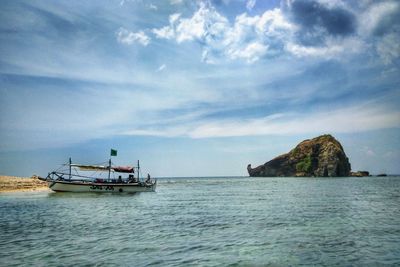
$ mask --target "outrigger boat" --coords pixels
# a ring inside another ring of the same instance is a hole
[[[108,166],[100,165],[94,165],[72,164],[71,157],[68,164],[64,164],[63,167],[68,166],[68,170],[59,170],[50,172],[46,178],[38,178],[42,180],[47,181],[50,189],[56,192],[99,192],[124,193],[147,192],[151,192],[155,191],[157,182],[156,180],[151,180],[149,174],[145,181],[140,179],[140,169],[139,160],[137,163],[137,167],[127,166],[113,166],[110,158]],[[91,171],[92,175],[82,175],[79,171]],[[111,150],[111,156],[116,156],[116,150]],[[121,174],[124,174],[128,176],[123,178]],[[134,174],[136,170],[137,176],[136,178]],[[115,178],[117,172],[118,178]]]

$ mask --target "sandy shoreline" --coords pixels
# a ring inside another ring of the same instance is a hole
[[[36,176],[32,176],[31,178],[26,177],[4,176],[0,176],[0,193],[21,192],[47,191],[51,190],[48,187],[46,182],[39,180]]]

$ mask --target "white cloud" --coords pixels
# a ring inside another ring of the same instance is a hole
[[[159,29],[152,29],[152,31],[156,36],[157,38],[170,39],[174,38],[175,34],[173,29],[171,27],[167,26],[166,26]]]
[[[391,1],[384,1],[371,4],[364,12],[359,15],[359,24],[358,34],[364,38],[374,38],[371,42],[376,50],[377,53],[383,63],[387,65],[392,64],[394,59],[399,58],[400,54],[400,37],[398,33],[400,27],[396,18],[400,10],[400,6],[399,2]],[[381,35],[378,38],[374,37],[375,34]]]
[[[169,21],[169,25],[156,29],[151,30],[157,38],[174,39],[179,43],[197,40],[203,44],[202,61],[208,63],[216,63],[218,58],[222,55],[231,60],[244,60],[249,63],[257,61],[267,53],[271,43],[291,36],[291,32],[297,28],[287,21],[279,9],[268,10],[261,16],[249,16],[246,14],[242,14],[236,17],[233,26],[229,23],[228,19],[219,13],[209,4],[201,3],[198,10],[189,18],[182,18],[180,14],[171,14]]]
[[[256,4],[256,0],[247,0],[246,5],[247,10],[251,11],[254,7]]]
[[[158,10],[158,7],[155,5],[151,3],[150,2],[149,7],[150,9],[154,10]]]
[[[126,29],[121,27],[116,33],[118,42],[123,44],[130,45],[134,43],[138,43],[144,46],[147,46],[150,42],[150,38],[142,31],[136,32],[131,32]]]
[[[166,68],[166,64],[162,64],[157,70],[156,72],[160,72],[164,70]]]
[[[368,146],[364,146],[362,149],[362,150],[367,156],[372,157],[376,156],[376,153],[369,147]]]
[[[248,40],[252,40],[259,39],[256,32],[254,27],[259,19],[259,16],[254,17],[248,16],[244,13],[236,17],[233,27],[227,29],[225,37],[223,41],[225,45],[229,47],[234,50],[241,49],[241,45],[245,47]]]
[[[174,13],[169,16],[169,21],[170,25],[169,26],[165,26],[161,28],[157,29],[157,28],[152,29],[153,34],[155,34],[157,38],[164,39],[171,39],[175,38],[175,22],[180,18],[181,14],[179,13]]]
[[[247,136],[277,134],[296,134],[329,132],[334,133],[346,133],[396,127],[400,127],[400,112],[395,111],[391,112],[379,107],[371,108],[360,106],[358,107],[348,108],[304,115],[280,114],[259,119],[210,122],[201,125],[189,132],[189,135],[194,138],[225,137],[234,136]]]
[[[150,135],[170,137],[183,136],[194,138],[236,137],[243,136],[278,135],[313,134],[330,133],[354,133],[372,130],[400,127],[400,112],[396,111],[388,110],[384,107],[378,106],[370,106],[367,104],[353,107],[327,111],[328,110],[306,114],[284,113],[277,113],[266,117],[254,119],[242,119],[238,118],[234,119],[202,120],[192,118],[187,121],[181,121],[175,126],[170,124],[164,127],[142,127],[139,129],[126,130],[123,134],[128,135]],[[365,151],[371,155],[373,152]]]
[[[335,58],[343,54],[354,54],[363,52],[367,45],[363,41],[358,38],[349,38],[342,40],[337,39],[333,38],[326,38],[323,45],[319,46],[304,46],[293,42],[289,42],[285,45],[285,49],[290,53],[298,57],[316,57],[328,59]]]
[[[363,13],[356,12],[346,2],[339,0],[332,1],[324,0],[318,0],[319,3],[327,8],[339,8],[347,10],[355,16],[360,25],[357,33],[349,36],[322,36],[321,42],[317,45],[303,45],[298,40],[301,28],[289,20],[289,13],[292,0],[287,0],[285,4],[289,11],[285,12],[280,8],[266,10],[262,15],[250,16],[245,13],[238,15],[232,23],[222,15],[208,2],[200,2],[199,7],[190,18],[184,18],[178,13],[170,15],[169,25],[151,30],[157,38],[174,40],[178,43],[198,41],[203,49],[201,58],[204,63],[213,64],[226,60],[241,60],[251,63],[259,60],[265,56],[288,53],[297,57],[309,57],[331,59],[349,58],[344,55],[355,55],[363,52],[373,46],[385,64],[391,64],[394,58],[398,58],[400,53],[398,44],[399,38],[395,32],[384,37],[380,40],[371,41],[373,32],[385,16],[392,15],[400,8],[399,4],[393,1],[387,1],[379,3],[367,3]],[[256,0],[247,0],[246,7],[250,10],[255,6]]]
[[[171,14],[169,17],[169,21],[171,25],[175,23],[181,16],[181,14],[179,13],[173,13],[175,14]]]
[[[393,60],[400,57],[400,36],[396,33],[391,33],[387,34],[378,42],[377,47],[377,51],[380,57],[385,64],[390,64],[394,61]]]
[[[258,60],[267,52],[268,46],[262,44],[262,43],[258,42],[254,42],[247,45],[247,46],[240,49],[236,49],[228,50],[227,53],[231,59],[245,59],[248,63],[252,63]]]
[[[391,15],[399,9],[399,3],[392,1],[384,1],[379,3],[375,3],[368,8],[367,10],[360,14],[359,19],[359,34],[361,35],[368,36],[372,34],[375,29],[379,26],[380,22],[388,16]]]
[[[330,58],[342,52],[343,52],[343,47],[339,45],[327,46],[320,47],[304,46],[294,43],[288,43],[286,46],[287,51],[288,51],[294,55],[300,57],[310,57],[308,56],[319,57],[324,56]]]
[[[179,5],[183,3],[183,0],[170,0],[170,4],[173,5]]]
[[[217,12],[214,8],[210,7],[205,4],[200,4],[198,11],[196,11],[192,17],[188,19],[176,17],[173,22],[171,17],[170,19],[170,23],[177,23],[176,28],[176,41],[179,43],[185,41],[200,40],[204,39],[207,35],[211,35],[213,37],[218,37],[224,34],[222,33],[228,25],[228,20]]]
[[[226,31],[224,42],[226,45],[225,51],[227,56],[232,59],[243,59],[250,63],[255,62],[268,53],[269,51],[275,49],[271,47],[277,43],[282,43],[286,39],[290,38],[296,27],[286,20],[279,9],[265,11],[262,16],[249,16],[246,14],[242,14],[236,17],[234,25]]]
[[[283,38],[285,34],[289,34],[289,35],[297,29],[297,27],[286,19],[280,9],[276,8],[272,10],[267,10],[256,22],[256,26],[259,31],[269,36],[277,36]]]

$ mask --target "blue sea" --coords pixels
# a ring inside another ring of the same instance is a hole
[[[159,179],[156,193],[120,194],[95,194],[53,193],[45,192],[0,194],[0,266],[300,266],[391,266],[400,265],[400,177],[326,178],[226,178],[183,178]]]

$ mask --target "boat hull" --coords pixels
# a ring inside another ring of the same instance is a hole
[[[49,188],[56,192],[80,192],[84,193],[86,192],[109,193],[124,193],[147,192],[151,192],[155,191],[156,187],[156,183],[149,184],[145,183],[120,183],[122,184],[114,183],[95,183],[85,182],[63,181],[49,181]]]

